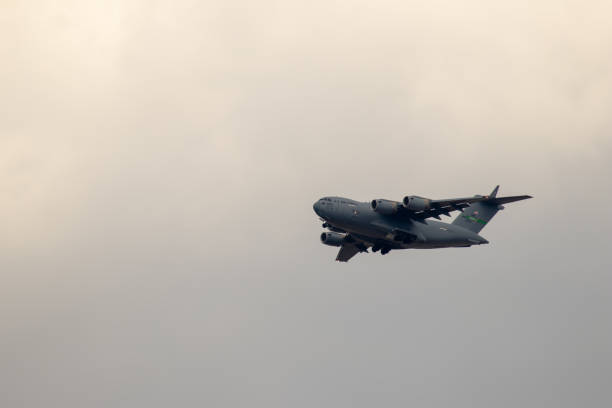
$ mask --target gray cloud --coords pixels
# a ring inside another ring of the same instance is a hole
[[[606,206],[612,197],[610,186],[612,57],[607,3],[514,2],[505,6],[481,2],[307,2],[103,2],[63,2],[8,3],[1,8],[0,186],[3,227],[0,233],[1,307],[0,318],[0,401],[6,406],[268,406],[577,406],[609,406],[612,399],[606,380],[612,375],[609,234],[612,222]],[[468,250],[412,251],[358,257],[345,266],[333,262],[334,250],[318,244],[319,224],[310,206],[317,197],[334,193],[364,200],[376,197],[398,198],[408,193],[436,197],[486,193],[499,182],[504,194],[532,193],[536,199],[507,207],[483,233],[492,245]]]

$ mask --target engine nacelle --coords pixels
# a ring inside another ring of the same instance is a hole
[[[403,198],[402,205],[407,209],[414,212],[423,211],[430,209],[431,205],[431,200],[426,198],[415,196],[407,196]]]
[[[371,201],[371,206],[374,211],[383,215],[391,215],[396,214],[399,210],[401,203],[394,201],[382,199],[376,199]]]
[[[344,242],[346,238],[347,235],[342,233],[332,232],[322,232],[320,238],[322,243],[326,245],[335,246],[341,246]]]

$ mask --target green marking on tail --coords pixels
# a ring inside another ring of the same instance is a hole
[[[487,223],[487,221],[482,219],[471,216],[463,215],[463,218],[467,219],[473,222],[477,222],[483,225],[486,225]]]

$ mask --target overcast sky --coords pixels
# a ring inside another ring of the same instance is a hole
[[[612,185],[612,7],[607,1],[294,1],[4,0],[0,6],[0,401],[2,407],[471,407],[608,407],[612,405]],[[319,244],[320,224],[311,206],[320,196],[339,195],[365,201],[375,198],[401,199],[406,193],[438,198],[488,193],[501,183],[500,195],[531,194],[536,198],[509,205],[481,233],[491,244],[467,249],[411,250],[357,256],[346,264],[335,263],[336,249]]]

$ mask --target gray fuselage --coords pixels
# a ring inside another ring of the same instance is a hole
[[[408,216],[403,217],[383,215],[374,211],[369,202],[362,202],[340,197],[324,197],[314,203],[313,207],[316,214],[324,220],[329,229],[348,233],[372,245],[393,249],[418,248],[466,247],[473,245],[487,244],[489,242],[476,233],[456,225],[432,220],[416,220]]]

